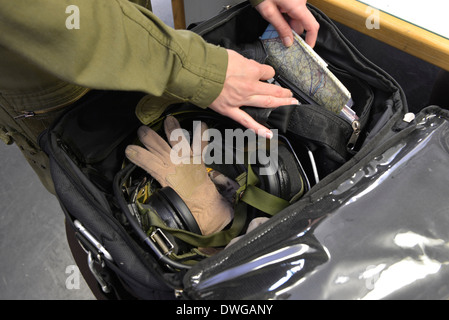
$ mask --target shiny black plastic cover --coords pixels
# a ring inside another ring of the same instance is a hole
[[[447,299],[449,294],[449,122],[441,114],[428,112],[416,119],[416,125],[406,128],[335,181],[330,189],[316,198],[303,199],[240,240],[223,252],[192,269],[185,278],[185,293],[188,298],[201,299]]]

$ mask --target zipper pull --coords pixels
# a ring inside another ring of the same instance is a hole
[[[361,124],[359,120],[359,118],[355,112],[351,107],[353,104],[353,102],[351,98],[341,111],[340,113],[340,117],[341,117],[351,124],[352,129],[353,131],[349,140],[347,144],[347,148],[349,152],[353,152],[355,148],[356,144],[361,132]]]
[[[35,115],[35,112],[31,111],[22,111],[22,114],[14,117],[15,120],[27,118],[36,116]]]
[[[349,140],[347,145],[347,149],[350,151],[353,151],[354,149],[361,132],[361,125],[359,121],[357,120],[356,120],[352,122],[351,127],[352,125],[353,132]]]

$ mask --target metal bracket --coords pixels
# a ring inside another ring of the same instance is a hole
[[[102,291],[106,293],[111,293],[111,288],[103,278],[98,270],[96,269],[95,264],[96,263],[102,268],[106,267],[103,258],[113,262],[113,258],[110,254],[98,240],[88,231],[84,227],[77,219],[73,222],[75,226],[81,236],[78,236],[78,239],[82,248],[87,254],[87,260],[88,266],[93,275],[101,287]]]

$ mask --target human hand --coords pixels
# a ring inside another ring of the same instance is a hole
[[[270,66],[262,64],[246,58],[232,50],[228,50],[228,64],[226,76],[223,89],[220,94],[209,107],[215,111],[236,121],[245,127],[250,129],[260,135],[268,138],[272,138],[272,132],[267,128],[253,119],[250,115],[239,108],[242,106],[247,106],[267,108],[274,108],[285,105],[296,105],[300,103],[293,98],[290,90],[271,84],[262,81],[268,80],[274,77],[275,73],[274,69]]]
[[[306,0],[265,0],[255,7],[258,12],[269,22],[275,27],[283,41],[284,45],[288,47],[293,44],[293,36],[291,29],[295,30],[299,35],[306,31],[306,43],[310,45],[313,49],[315,45],[319,28],[319,24],[306,6]]]
[[[164,122],[164,129],[170,145],[153,130],[145,126],[139,127],[138,134],[140,140],[147,149],[134,145],[128,146],[125,151],[129,160],[146,171],[159,182],[162,187],[171,187],[183,200],[194,217],[203,235],[208,235],[223,229],[233,219],[233,205],[219,193],[210,177],[202,160],[202,148],[191,147],[185,136],[176,134],[175,130],[181,128],[178,121],[170,115]],[[203,134],[207,129],[206,124],[202,123],[195,128],[193,135],[193,141],[202,141]]]

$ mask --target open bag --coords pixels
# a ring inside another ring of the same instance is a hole
[[[301,185],[275,214],[267,214],[252,201],[245,202],[246,213],[238,231],[230,234],[237,239],[205,240],[189,232],[170,233],[174,226],[166,226],[157,214],[144,221],[137,211],[142,205],[141,185],[128,192],[134,180],[140,183],[144,172],[125,160],[125,147],[136,142],[136,133],[140,124],[135,115],[135,107],[144,94],[136,92],[92,92],[73,106],[40,137],[40,144],[50,158],[51,171],[59,201],[82,246],[88,251],[89,265],[103,291],[113,298],[131,296],[140,299],[282,299],[447,298],[447,267],[449,228],[447,196],[449,151],[448,144],[449,114],[437,107],[430,107],[415,116],[408,114],[404,93],[394,79],[361,55],[321,11],[309,7],[321,26],[315,50],[352,94],[352,110],[358,115],[357,126],[339,115],[316,104],[294,86],[278,78],[280,85],[289,87],[302,104],[267,110],[245,109],[255,118],[279,132],[289,153],[295,156],[301,176]],[[257,51],[254,46],[268,25],[246,1],[192,28],[209,42],[233,49],[251,57]],[[202,121],[219,130],[240,128],[237,124],[210,111],[184,104],[169,107],[159,121],[150,125],[157,131],[166,116],[173,115],[187,128],[192,121]],[[249,166],[243,164],[232,177],[247,177],[240,186],[248,186]],[[249,219],[264,217],[264,223],[247,232]],[[285,166],[278,188],[282,188],[294,168]],[[190,237],[197,241],[197,247],[189,243]],[[232,229],[238,213],[227,230]],[[168,195],[164,201],[174,200]],[[416,272],[407,273],[410,267]]]

